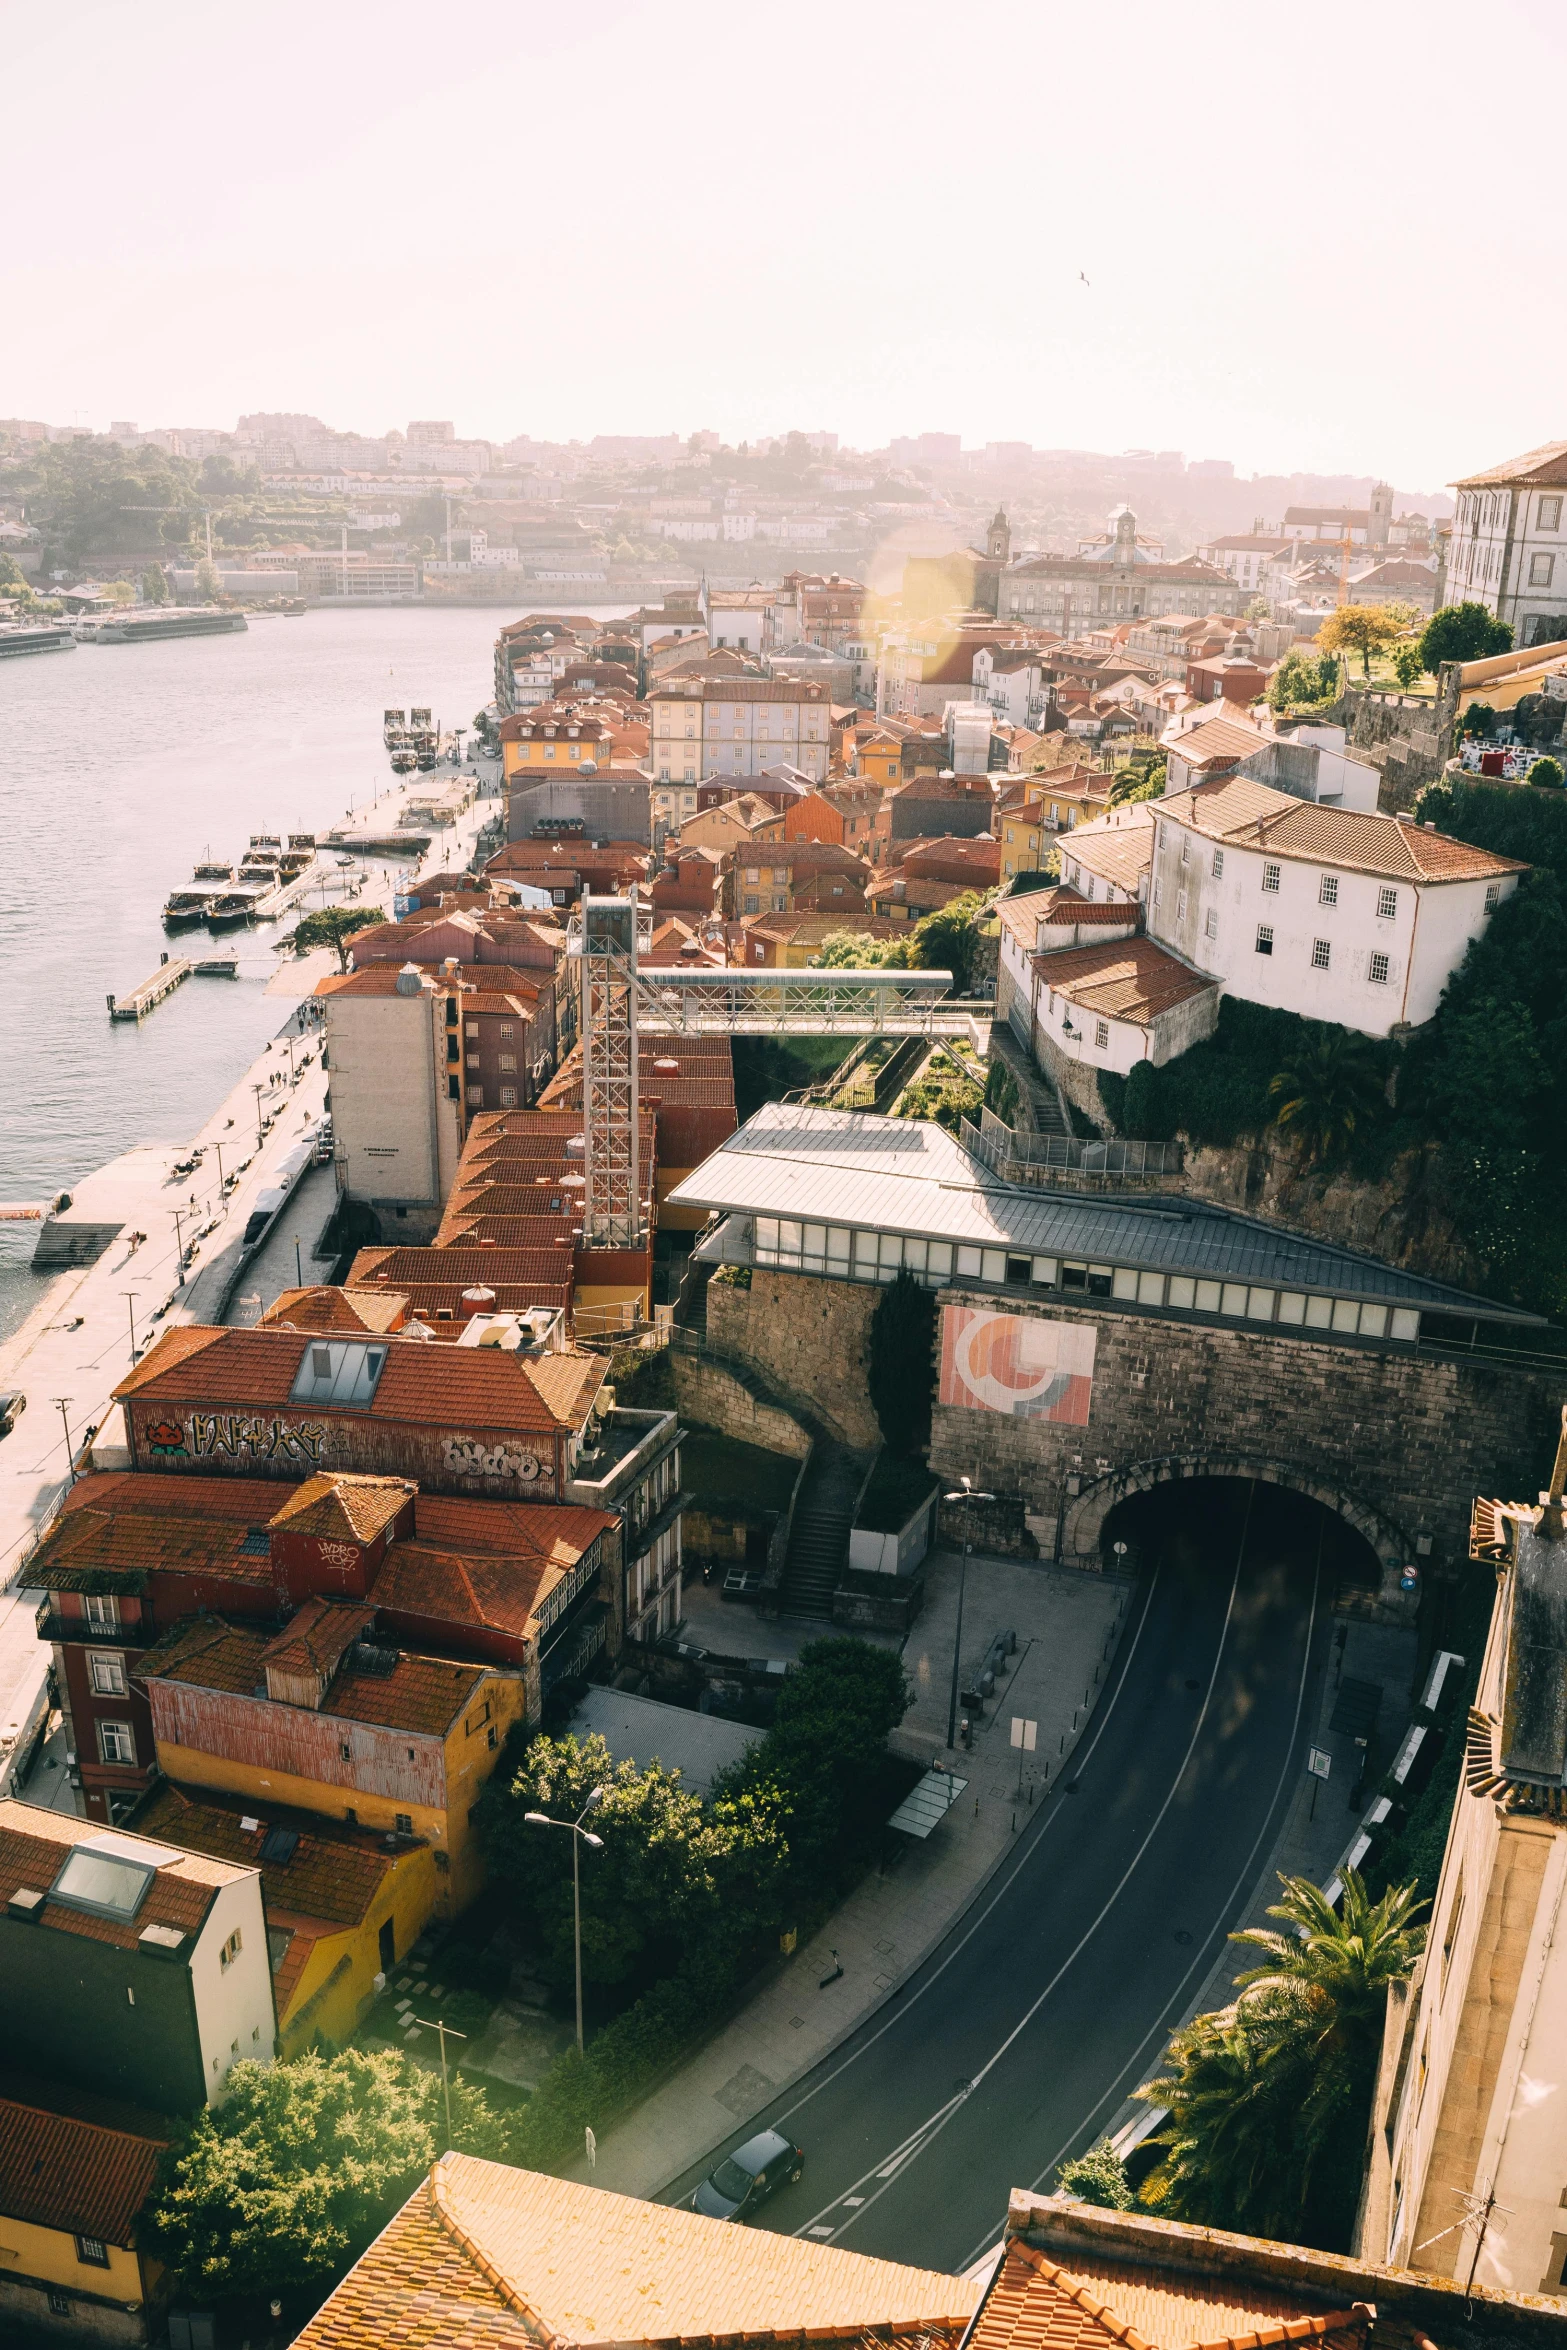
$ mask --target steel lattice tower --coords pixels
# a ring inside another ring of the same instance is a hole
[[[646,1245],[640,1185],[637,1038],[637,959],[639,908],[634,893],[630,898],[582,898],[579,937],[581,970],[584,1095],[584,1194],[583,1247],[592,1250],[634,1250]]]

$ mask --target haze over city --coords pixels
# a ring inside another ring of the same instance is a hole
[[[1293,12],[1219,5],[1192,17],[1140,0],[1113,13],[1006,3],[963,18],[934,5],[802,4],[786,16],[695,1],[677,14],[612,0],[586,14],[525,4],[365,8],[287,0],[259,20],[196,5],[91,3],[63,15],[5,7],[8,176],[30,201],[0,271],[8,407],[70,421],[227,426],[245,409],[305,410],[361,431],[433,414],[494,440],[714,428],[728,441],[820,425],[862,448],[925,429],[1075,448],[1172,447],[1260,472],[1356,472],[1434,489],[1501,448],[1548,439],[1567,329],[1542,283],[1539,227],[1555,210],[1553,141],[1520,129],[1500,182],[1472,172],[1487,103],[1471,81],[1475,15],[1455,0]],[[1549,89],[1567,51],[1567,21],[1550,0],[1503,0],[1485,15],[1485,45]],[[1490,355],[1501,337],[1521,355],[1501,379]]]

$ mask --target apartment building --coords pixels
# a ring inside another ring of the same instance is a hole
[[[1477,601],[1514,629],[1514,645],[1521,649],[1567,639],[1567,534],[1562,526],[1567,491],[1567,441],[1547,444],[1454,484],[1458,501],[1448,548],[1444,593],[1446,602]]]
[[[1430,1020],[1448,980],[1526,867],[1406,820],[1302,801],[1247,777],[1233,775],[1168,795],[1153,805],[1153,862],[1147,914],[1149,936],[1244,999],[1380,1036]]]
[[[318,983],[315,994],[324,1007],[326,1055],[335,1138],[344,1193],[419,1238],[433,1231],[454,1176],[464,1131],[466,1075],[461,989],[452,966],[436,976],[410,961],[401,966],[377,962],[348,974],[332,974]]]
[[[13,2341],[92,2341],[119,2350],[142,2350],[160,2330],[166,2280],[160,2263],[138,2243],[138,2218],[154,2187],[161,2155],[174,2132],[169,2122],[138,2107],[30,2077],[12,2076],[0,2096],[0,2329]]]
[[[728,923],[761,913],[860,911],[870,870],[862,860],[847,849],[832,842],[777,840],[763,846],[732,850],[726,854],[721,889],[721,912]]]
[[[830,698],[823,687],[807,681],[739,677],[670,679],[650,691],[651,735],[650,765],[657,783],[694,785],[707,777],[752,777],[785,763],[818,782],[826,778],[829,755]]]

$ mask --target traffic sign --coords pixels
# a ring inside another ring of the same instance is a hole
[[[1307,1770],[1318,1779],[1327,1779],[1331,1773],[1331,1756],[1328,1751],[1317,1747],[1311,1747],[1308,1755]]]
[[[1032,1753],[1036,1750],[1038,1721],[1012,1716],[1010,1740],[1012,1748]]]

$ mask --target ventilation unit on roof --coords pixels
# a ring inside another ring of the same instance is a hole
[[[384,1678],[394,1672],[400,1660],[400,1650],[365,1640],[353,1644],[348,1653],[349,1670]]]

